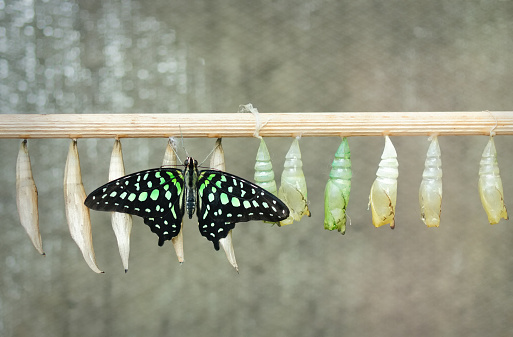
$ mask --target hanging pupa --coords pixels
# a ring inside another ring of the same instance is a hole
[[[38,192],[33,178],[30,159],[27,146],[27,140],[23,140],[20,147],[17,159],[16,170],[16,199],[18,212],[21,224],[25,229],[30,238],[33,245],[40,254],[45,255],[42,246],[42,241],[39,229],[38,204]]]
[[[64,181],[64,197],[67,221],[71,235],[73,239],[79,247],[88,266],[96,273],[102,273],[96,263],[92,240],[92,233],[89,209],[84,204],[86,197],[85,191],[82,182],[79,157],[78,153],[76,140],[72,140],[70,146],[65,168]]]
[[[277,196],[277,186],[275,181],[275,177],[272,166],[270,155],[265,142],[262,137],[257,153],[256,158],[254,179],[256,184],[267,190]]]
[[[479,177],[478,187],[482,204],[487,214],[490,224],[495,224],[499,222],[501,218],[508,219],[507,211],[504,204],[503,193],[503,188],[498,165],[496,149],[494,143],[493,137],[490,137],[488,142],[482,154],[482,158],[480,162]]]
[[[333,230],[337,229],[341,234],[345,234],[346,224],[347,219],[346,214],[346,209],[349,199],[350,194],[352,173],[351,168],[350,150],[346,136],[344,137],[335,155],[330,173],[330,177],[326,185],[324,201],[325,203],[325,209],[324,228],[328,230]]]
[[[210,167],[215,170],[226,171],[225,162],[224,151],[222,145],[222,139],[218,138],[213,152],[211,158],[210,163]],[[232,238],[232,230],[229,230],[228,234],[225,238],[221,238],[219,241],[220,246],[224,249],[227,258],[230,263],[235,269],[238,273],[238,267],[235,256]]]
[[[288,207],[290,211],[290,216],[286,219],[280,222],[280,226],[291,224],[294,221],[299,221],[304,215],[311,216],[310,212],[308,208],[307,199],[307,187],[305,177],[302,168],[301,154],[298,141],[299,137],[294,139],[286,157],[281,178],[281,184],[278,192],[278,196]]]
[[[176,143],[173,138],[169,138],[163,159],[162,166],[166,167],[177,167]],[[177,258],[181,265],[184,261],[184,257],[183,234],[183,221],[180,228],[180,232],[176,236],[171,239]]]
[[[439,227],[441,210],[442,196],[442,178],[441,157],[441,153],[438,141],[436,136],[433,136],[427,152],[425,163],[425,168],[422,175],[423,179],[420,186],[419,194],[419,198],[421,213],[421,218],[428,227]]]
[[[372,219],[374,227],[379,227],[386,224],[390,224],[391,229],[395,228],[395,213],[397,193],[398,164],[396,151],[388,136],[385,136],[385,144],[379,167],[376,173],[377,177],[372,185],[369,198],[369,203],[372,213]]]
[[[123,265],[126,273],[128,270],[128,266],[130,247],[130,236],[132,228],[132,216],[126,213],[112,212],[111,217],[112,226],[117,239],[118,247]],[[116,138],[112,152],[109,170],[109,180],[111,181],[119,178],[125,175],[125,171],[123,159],[121,143],[119,139]]]

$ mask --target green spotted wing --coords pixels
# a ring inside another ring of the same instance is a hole
[[[230,229],[234,228],[235,223],[253,220],[262,220],[272,222],[277,222],[287,218],[289,214],[289,209],[279,198],[257,185],[247,180],[223,171],[209,170],[200,171],[198,182],[198,213],[199,227],[201,234],[214,243],[215,248],[219,250],[218,243],[219,239],[226,237]]]
[[[143,217],[144,221],[159,238],[159,245],[163,245],[165,240],[169,240],[179,233],[184,212],[183,192],[185,187],[182,171],[174,168],[158,168],[134,173],[109,182],[89,194],[85,201],[85,205],[93,210],[122,212]]]

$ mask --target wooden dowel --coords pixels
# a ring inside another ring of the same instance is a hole
[[[193,137],[252,137],[255,129],[255,117],[248,113],[184,113],[180,114],[0,114],[0,138],[159,138],[174,136]],[[426,135],[489,135],[491,131],[498,135],[513,134],[513,111],[481,111],[477,112],[390,112],[286,113],[260,113],[261,126],[260,135],[264,137],[320,136],[379,136],[385,134],[395,136]]]

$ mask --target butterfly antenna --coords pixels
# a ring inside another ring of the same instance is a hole
[[[182,166],[183,164],[183,163],[178,154],[176,148],[177,150],[177,140],[173,137],[169,137],[169,142],[174,153],[175,153],[176,157],[180,163]],[[182,139],[182,146],[183,144],[183,137]]]
[[[191,157],[190,156],[187,151],[184,145],[184,139],[183,134],[181,130],[181,126],[179,125],[180,134],[181,138],[182,147],[187,157]]]
[[[199,167],[201,167],[205,161],[209,158],[216,149],[221,146],[221,144],[222,138],[218,138],[214,147],[206,157],[198,166]]]

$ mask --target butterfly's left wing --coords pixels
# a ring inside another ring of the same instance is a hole
[[[151,230],[159,236],[159,245],[163,244],[165,240],[169,240],[179,233],[184,212],[183,195],[185,189],[182,171],[175,168],[155,168],[130,174],[105,184],[89,194],[84,203],[88,207],[94,210],[122,212],[143,217],[145,224],[149,226]]]
[[[285,219],[289,216],[289,208],[276,196],[255,184],[247,180],[222,171],[210,170],[205,170],[200,172],[198,180],[198,211],[199,229],[202,235],[214,243],[214,248],[219,249],[219,239],[226,237],[229,231],[234,228],[235,223],[256,220],[261,220],[271,222],[278,222]]]

